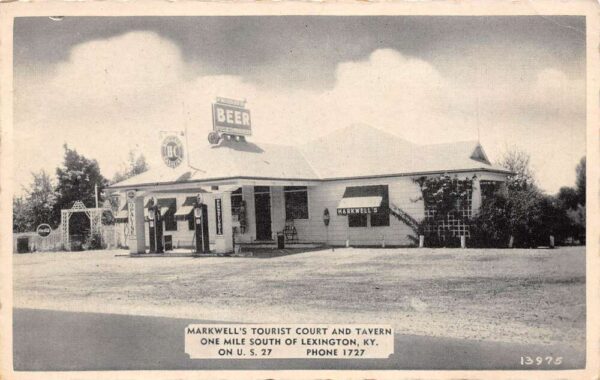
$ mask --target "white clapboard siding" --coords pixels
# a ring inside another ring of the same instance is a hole
[[[420,190],[410,177],[396,177],[392,178],[330,181],[308,188],[309,219],[293,221],[297,230],[299,241],[343,245],[348,238],[351,245],[381,245],[384,239],[386,245],[408,245],[412,242],[407,235],[415,235],[410,228],[390,214],[390,225],[385,227],[370,227],[370,221],[367,227],[348,228],[348,216],[338,216],[336,210],[347,186],[388,185],[389,201],[409,214],[418,221],[424,216],[423,202],[419,200]],[[246,206],[246,233],[236,235],[236,243],[250,243],[256,239],[254,192],[253,186],[242,186],[242,193]],[[271,227],[274,235],[285,227],[285,198],[282,186],[272,186],[271,191]],[[172,235],[174,247],[188,248],[193,245],[194,231],[188,229],[188,221],[177,221],[177,231],[164,231],[162,235]],[[215,219],[214,198],[213,194],[204,194],[204,200],[208,207],[209,239],[212,246],[216,234]],[[162,194],[156,198],[176,198],[177,208],[181,208],[189,194]],[[330,224],[326,229],[322,220],[325,207],[330,211]],[[149,225],[145,222],[146,243],[149,247]]]
[[[324,242],[336,245],[343,245],[348,238],[351,245],[380,245],[384,239],[386,245],[409,245],[411,242],[407,235],[414,235],[413,230],[390,214],[390,225],[385,227],[370,227],[370,223],[365,227],[348,227],[348,216],[337,216],[337,205],[343,197],[346,186],[388,185],[389,197],[390,202],[401,208],[417,220],[422,220],[424,213],[422,200],[414,201],[420,197],[420,188],[408,176],[382,179],[335,181],[325,183],[317,187],[309,187],[308,197],[309,201],[309,220],[295,220],[294,224],[298,232],[299,241]],[[330,211],[330,223],[326,231],[322,219],[325,207]]]

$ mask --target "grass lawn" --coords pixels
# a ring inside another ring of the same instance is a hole
[[[15,307],[148,315],[252,323],[383,323],[392,325],[398,333],[470,339],[542,344],[559,342],[583,350],[585,338],[585,247],[571,247],[551,250],[407,249],[343,249],[315,251],[266,259],[213,257],[201,258],[141,258],[115,257],[125,251],[102,251],[17,254],[13,255]]]

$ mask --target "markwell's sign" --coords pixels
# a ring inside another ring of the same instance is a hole
[[[217,102],[212,105],[213,127],[214,131],[234,135],[251,135],[251,122],[250,111],[245,108],[245,102],[231,99],[221,98],[217,98]]]
[[[355,208],[338,208],[337,211],[337,215],[344,216],[344,215],[357,214],[367,214],[378,213],[379,208],[377,207],[357,207]]]
[[[40,224],[37,228],[36,230],[37,234],[41,237],[45,237],[49,236],[52,231],[51,226],[47,224]]]

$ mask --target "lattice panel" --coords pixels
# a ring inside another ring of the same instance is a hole
[[[87,208],[83,202],[81,201],[75,201],[72,207],[70,208],[73,210],[86,210]]]
[[[450,212],[443,220],[439,220],[436,225],[426,224],[425,231],[429,233],[435,233],[440,236],[445,234],[447,230],[454,236],[465,236],[470,237],[469,225],[465,223],[464,220],[469,220],[472,216],[472,201],[471,194],[469,194],[464,205],[455,212]],[[437,211],[431,206],[426,206],[425,211],[425,218],[430,220],[435,218]]]

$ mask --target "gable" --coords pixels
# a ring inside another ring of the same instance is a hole
[[[472,153],[470,157],[471,159],[484,163],[488,165],[492,165],[491,164],[481,145],[478,144]]]

